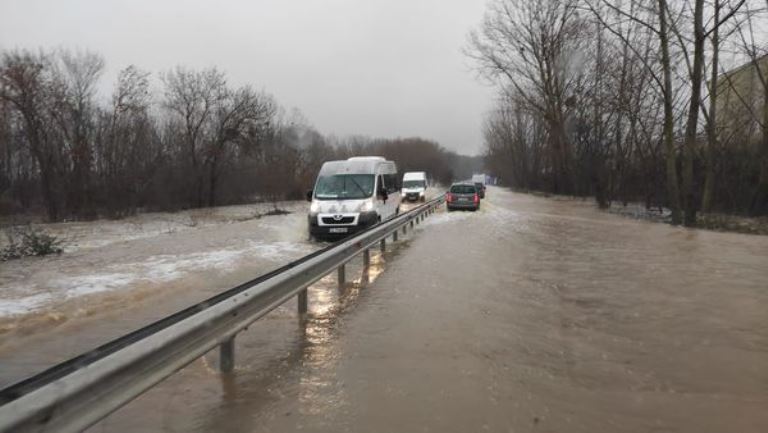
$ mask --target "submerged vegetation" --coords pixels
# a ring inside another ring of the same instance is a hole
[[[53,254],[59,254],[63,251],[62,247],[63,241],[59,237],[51,235],[30,225],[12,227],[5,230],[5,235],[7,240],[6,244],[0,247],[0,261],[4,261],[31,256],[41,256]]]

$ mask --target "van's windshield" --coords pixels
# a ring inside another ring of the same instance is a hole
[[[405,180],[407,181],[403,181],[403,188],[421,188],[425,187],[425,182],[422,180]]]
[[[315,193],[315,198],[321,200],[358,199],[362,199],[372,196],[374,189],[374,176],[371,174],[340,174],[336,175],[320,176],[317,182]]]

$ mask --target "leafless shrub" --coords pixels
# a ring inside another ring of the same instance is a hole
[[[0,249],[0,261],[5,261],[30,256],[41,256],[53,254],[59,254],[63,251],[62,246],[63,241],[57,237],[44,232],[31,226],[19,226],[6,229],[5,232],[7,239],[7,244]]]

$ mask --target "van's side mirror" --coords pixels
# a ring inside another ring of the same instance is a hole
[[[385,201],[388,199],[388,194],[386,190],[386,189],[383,188],[378,191],[379,198],[380,196],[382,200]]]
[[[308,190],[306,194],[306,200],[311,202],[312,201],[313,191],[314,190]]]

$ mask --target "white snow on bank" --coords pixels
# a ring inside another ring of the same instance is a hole
[[[84,275],[64,276],[58,278],[48,287],[29,287],[0,288],[0,307],[0,318],[21,315],[48,308],[59,302],[83,296],[119,290],[129,289],[139,282],[163,283],[181,278],[189,273],[203,271],[230,271],[237,267],[239,261],[248,258],[277,262],[282,262],[297,258],[311,252],[315,248],[310,244],[287,242],[279,242],[267,243],[248,240],[245,247],[209,251],[178,255],[156,255],[139,262],[111,265],[101,272]],[[23,296],[34,291],[43,292],[32,295]]]

